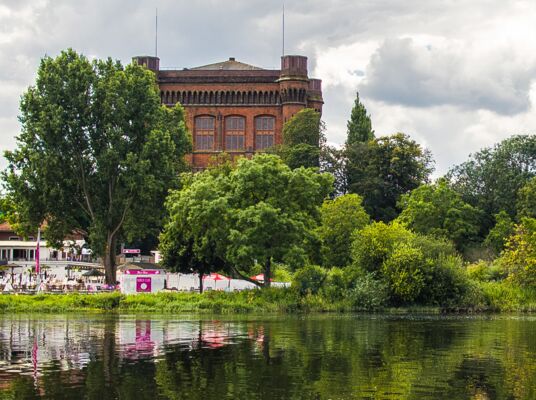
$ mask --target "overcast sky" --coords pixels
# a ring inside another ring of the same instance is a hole
[[[357,90],[371,115],[376,136],[404,132],[431,150],[436,161],[436,176],[445,172],[454,164],[464,161],[468,154],[517,133],[535,133],[536,118],[536,1],[529,1],[329,0],[285,1],[286,19],[286,53],[308,55],[310,76],[323,79],[324,104],[323,118],[327,125],[328,142],[342,144],[346,135],[346,124]],[[232,56],[241,61],[265,68],[278,68],[281,51],[281,17],[282,1],[256,0],[153,0],[0,0],[0,150],[13,149],[19,126],[17,119],[20,94],[33,83],[40,58],[45,55],[55,56],[63,49],[70,47],[90,57],[113,57],[128,63],[133,55],[154,54],[155,8],[158,8],[159,21],[158,53],[163,67],[190,67],[224,60]],[[1,157],[0,167],[7,165]]]

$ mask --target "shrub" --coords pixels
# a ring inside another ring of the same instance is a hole
[[[531,287],[536,286],[536,219],[530,218],[523,218],[521,224],[515,226],[515,232],[507,241],[505,249],[498,262],[508,273],[508,279],[513,282],[522,286]]]
[[[369,272],[375,272],[379,271],[383,263],[390,255],[397,244],[401,242],[412,241],[415,235],[398,223],[394,222],[390,224],[386,224],[382,222],[376,222],[361,229],[353,234],[352,250],[352,258],[355,266]]]
[[[395,248],[390,256],[384,261],[381,271],[389,287],[390,295],[395,302],[413,302],[417,297],[424,286],[424,275],[423,271],[427,266],[427,262],[421,250],[408,244],[401,244]]]
[[[346,292],[347,297],[352,306],[355,308],[366,310],[374,310],[386,306],[388,299],[388,290],[387,285],[379,280],[375,279],[373,274],[368,273],[363,275],[355,281],[354,286]]]
[[[497,261],[492,263],[492,262],[481,260],[475,263],[471,264],[466,267],[467,274],[469,278],[478,281],[482,282],[493,281],[499,281],[505,279],[507,275],[502,264],[502,260],[500,259]]]
[[[310,265],[311,266],[306,266],[299,269],[295,272],[292,283],[292,287],[296,290],[302,295],[309,294],[317,294],[322,287],[326,279],[327,275],[327,271],[320,266]]]
[[[411,242],[414,247],[421,249],[421,250],[426,258],[435,259],[444,256],[453,256],[457,254],[457,252],[453,242],[445,238],[438,237],[427,235],[414,235]]]
[[[460,256],[456,255],[441,255],[436,259],[430,261],[424,271],[424,286],[419,296],[418,301],[424,304],[450,306],[459,303],[466,293],[469,285],[468,278],[463,268],[463,262]]]
[[[339,268],[335,267],[335,268],[330,269],[327,275],[323,291],[324,296],[328,299],[336,301],[342,299],[345,295],[346,288],[348,287],[348,280],[346,270]]]

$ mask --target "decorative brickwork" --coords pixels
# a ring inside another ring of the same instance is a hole
[[[248,156],[277,144],[281,144],[283,124],[301,109],[308,107],[321,112],[323,103],[320,79],[309,79],[307,69],[307,57],[289,55],[281,57],[281,70],[267,70],[239,62],[232,58],[227,61],[184,70],[160,70],[159,58],[146,56],[134,57],[133,61],[150,69],[156,73],[162,103],[171,106],[177,103],[183,104],[187,112],[187,125],[194,142],[194,151],[187,157],[194,169],[198,170],[206,167],[211,157],[223,151],[229,153],[231,157]]]

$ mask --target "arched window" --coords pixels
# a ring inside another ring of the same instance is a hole
[[[240,116],[230,116],[225,118],[225,150],[230,151],[243,151],[245,147],[245,118]]]
[[[195,133],[195,150],[213,150],[214,137],[215,129],[215,118],[211,116],[201,116],[195,118],[195,125],[194,129]]]
[[[260,116],[255,118],[255,146],[256,150],[263,150],[274,146],[275,130],[275,118],[271,116]]]

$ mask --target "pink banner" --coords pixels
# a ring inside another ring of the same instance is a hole
[[[126,269],[125,274],[132,275],[157,275],[161,274],[161,270],[127,270]]]
[[[136,280],[136,291],[139,292],[151,292],[152,285],[151,278],[149,277],[137,277]]]
[[[125,254],[140,254],[141,252],[141,250],[139,249],[123,249],[122,253]]]

